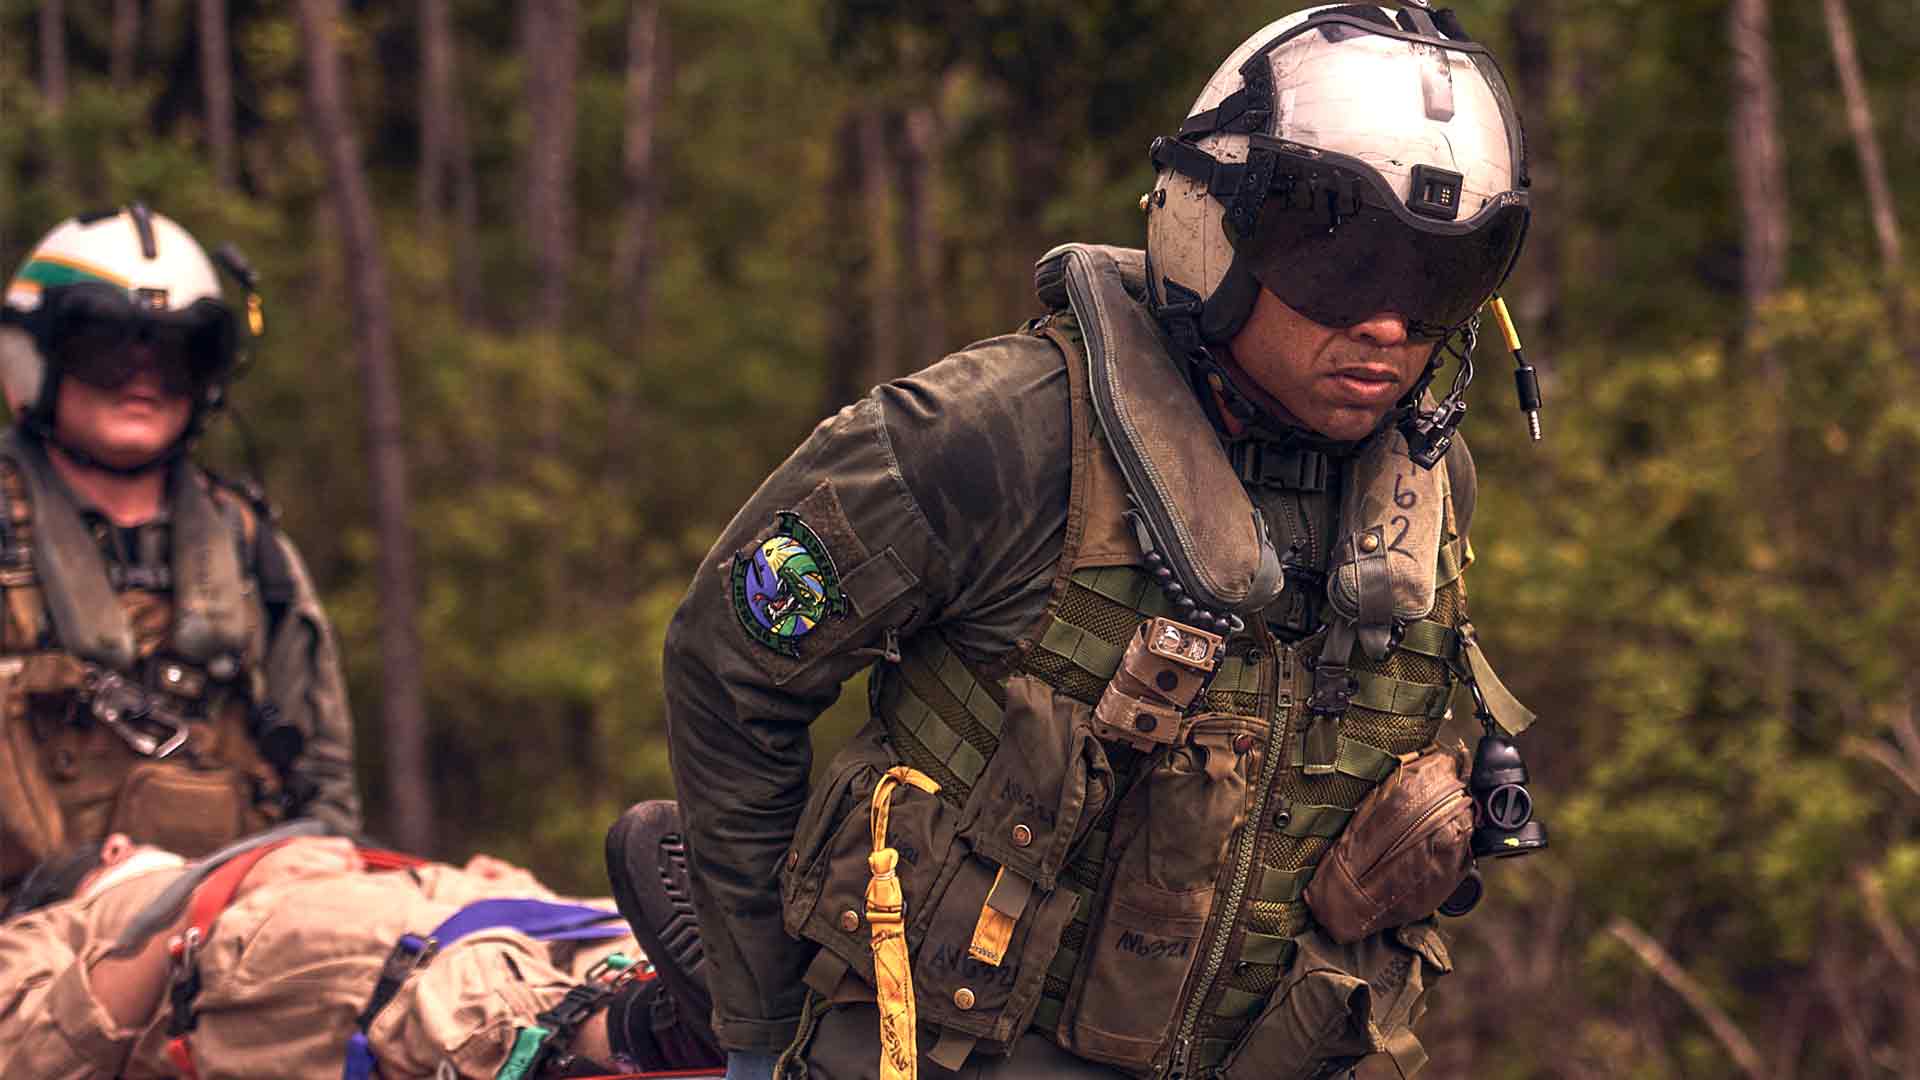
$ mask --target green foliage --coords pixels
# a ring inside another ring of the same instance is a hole
[[[1484,345],[1470,431],[1481,477],[1473,615],[1509,683],[1544,716],[1524,741],[1554,848],[1489,870],[1492,898],[1461,928],[1461,973],[1442,983],[1428,1037],[1441,1076],[1715,1077],[1736,1072],[1706,1026],[1604,929],[1620,916],[1652,933],[1768,1055],[1792,1015],[1807,1033],[1791,1065],[1813,1076],[1849,1068],[1833,1037],[1836,1004],[1807,988],[1822,962],[1873,974],[1847,1006],[1877,1046],[1898,1040],[1895,985],[1862,880],[1911,938],[1920,922],[1920,801],[1874,755],[1897,752],[1920,650],[1920,367],[1889,312],[1819,5],[1773,6],[1793,235],[1791,289],[1753,326],[1739,297],[1740,222],[1730,163],[1724,3],[1611,0],[1583,6],[1547,2],[1545,82],[1519,101],[1539,148],[1536,236],[1511,289],[1527,343],[1548,382],[1547,442],[1529,445],[1513,410],[1500,348]],[[459,85],[478,182],[479,231],[457,255],[451,224],[417,217],[419,61],[413,5],[356,5],[342,46],[388,257],[405,401],[444,856],[490,849],[574,890],[597,887],[600,831],[627,802],[668,793],[658,656],[668,620],[711,539],[757,482],[818,420],[843,367],[833,275],[849,245],[830,215],[840,121],[853,109],[935,104],[944,127],[935,210],[950,349],[1032,315],[1022,276],[1033,257],[1063,239],[1137,243],[1148,139],[1172,129],[1220,57],[1280,8],[1172,0],[896,5],[857,0],[667,2],[668,84],[656,128],[659,196],[646,325],[632,329],[609,270],[624,192],[626,2],[585,3],[573,194],[578,220],[570,322],[556,335],[524,330],[533,291],[520,163],[529,135],[515,5],[455,3]],[[112,90],[105,75],[107,5],[70,5],[71,97],[55,116],[35,89],[33,4],[0,5],[0,258],[10,266],[58,218],[95,205],[144,197],[211,241],[238,240],[264,273],[271,337],[238,395],[274,496],[321,583],[345,644],[376,831],[383,820],[378,596],[352,330],[331,196],[304,118],[302,40],[285,5],[233,4],[243,190],[217,192],[202,149],[188,7],[155,3],[135,85]],[[1920,207],[1920,102],[1909,74],[1920,27],[1901,4],[1850,2],[1898,207]],[[1524,0],[1474,0],[1458,8],[1507,60]],[[858,724],[865,694],[853,685],[818,727],[823,748]],[[208,458],[242,468],[244,442],[226,425],[209,437]],[[453,284],[465,268],[476,274],[482,310],[464,320]]]

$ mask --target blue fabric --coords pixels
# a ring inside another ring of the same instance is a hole
[[[356,1031],[349,1038],[342,1080],[371,1080],[376,1074],[377,1065],[364,1032]]]
[[[477,931],[500,928],[518,930],[537,940],[607,940],[627,935],[629,929],[618,913],[590,906],[532,899],[486,899],[469,904],[442,923],[432,934],[443,949],[462,937]]]
[[[734,1051],[728,1053],[725,1080],[772,1080],[774,1067],[777,1061],[778,1055],[772,1054]]]

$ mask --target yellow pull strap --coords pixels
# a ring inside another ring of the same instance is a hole
[[[1033,889],[1032,883],[1017,873],[1009,874],[1003,866],[997,872],[979,916],[969,950],[970,957],[997,967],[1003,960],[1018,920],[1029,902]]]
[[[870,821],[874,849],[869,858],[870,880],[866,893],[866,911],[875,963],[876,1001],[878,1006],[881,1049],[879,1080],[917,1080],[917,1021],[908,949],[905,937],[904,899],[896,872],[898,853],[886,843],[892,793],[904,783],[929,794],[937,793],[940,785],[925,775],[907,766],[895,766],[882,777],[873,792]]]

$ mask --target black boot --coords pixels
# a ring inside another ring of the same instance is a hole
[[[705,977],[705,956],[690,893],[686,849],[676,803],[659,799],[634,805],[609,828],[606,840],[607,867],[614,898],[671,999],[646,994],[648,1029],[655,1034],[654,1043],[677,1058],[699,1053],[707,1055],[703,1060],[676,1062],[677,1067],[696,1066],[723,1059],[711,1028],[711,1000]],[[656,1020],[678,1029],[686,1038],[662,1031]],[[638,1021],[638,1010],[625,1010]]]

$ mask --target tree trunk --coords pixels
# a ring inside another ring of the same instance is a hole
[[[421,65],[418,227],[423,237],[437,234],[447,200],[450,160],[448,130],[454,105],[453,95],[451,18],[449,0],[421,0],[419,12]]]
[[[902,374],[900,334],[898,274],[889,222],[893,190],[893,163],[888,144],[888,117],[877,108],[861,108],[858,124],[858,137],[867,250],[864,300],[869,312],[869,347],[860,390]]]
[[[631,342],[645,333],[649,312],[648,286],[654,245],[654,219],[658,185],[654,157],[656,122],[660,102],[665,39],[660,23],[660,0],[633,0],[629,19],[624,148],[624,188],[620,231],[616,239],[611,276],[620,337]]]
[[[929,103],[907,109],[894,144],[901,205],[898,220],[898,243],[903,271],[902,318],[915,329],[905,343],[907,368],[912,371],[936,360],[948,350],[944,296],[938,279],[943,265],[941,235],[937,216],[942,133],[939,112]]]
[[[354,347],[360,361],[370,479],[376,520],[383,671],[382,730],[386,740],[387,777],[393,837],[407,851],[423,854],[434,852],[435,824],[420,641],[416,624],[418,588],[414,540],[408,521],[409,499],[403,428],[385,262],[356,140],[347,118],[340,58],[333,36],[339,15],[338,0],[299,0],[299,20],[307,58],[307,85],[312,132],[334,195],[353,313]]]
[[[831,281],[827,303],[829,314],[828,371],[823,392],[822,412],[831,414],[855,399],[863,390],[869,352],[867,342],[870,313],[864,299],[864,283],[867,255],[860,227],[863,160],[860,143],[860,116],[851,110],[841,120],[834,140],[834,169],[826,188],[827,258]]]
[[[1765,492],[1784,575],[1793,575],[1800,546],[1799,511],[1793,493],[1788,402],[1789,374],[1777,349],[1754,346],[1754,332],[1772,300],[1785,284],[1789,232],[1786,174],[1778,123],[1776,85],[1772,71],[1768,0],[1733,0],[1728,10],[1728,30],[1732,59],[1732,153],[1743,228],[1743,286],[1746,316],[1743,336],[1753,369],[1760,375],[1753,417],[1755,434],[1762,442],[1759,490]],[[1797,651],[1786,627],[1776,620],[1765,620],[1754,632],[1765,704],[1771,713],[1784,716],[1791,706],[1797,678]]]
[[[579,46],[579,14],[577,0],[525,0],[522,12],[524,51],[528,65],[527,93],[532,133],[528,146],[526,220],[536,276],[534,326],[556,332],[564,326],[569,292],[569,273],[573,255],[574,213],[571,182],[576,122],[575,91]]]
[[[113,88],[117,91],[127,91],[131,86],[135,77],[140,31],[140,0],[114,0],[111,27],[110,50],[110,75]]]
[[[1729,40],[1733,56],[1733,99],[1732,144],[1736,185],[1742,212],[1744,293],[1749,317],[1756,317],[1784,284],[1789,238],[1786,175],[1778,122],[1777,95],[1770,54],[1771,46],[1768,0],[1733,0],[1728,11]]]
[[[230,190],[235,186],[234,107],[232,90],[231,53],[228,42],[227,6],[224,0],[198,0],[198,43],[205,115],[206,135],[216,183],[221,189]]]
[[[39,11],[39,27],[41,70],[40,88],[44,105],[52,113],[57,114],[63,110],[67,99],[68,80],[65,35],[64,0],[42,0]]]
[[[422,236],[448,243],[456,299],[463,321],[473,323],[480,318],[480,291],[478,265],[473,238],[477,229],[477,196],[463,107],[457,91],[457,51],[449,0],[421,0],[420,52],[422,57],[420,179],[418,194],[418,227]],[[450,203],[453,211],[452,228],[448,230],[445,213]]]
[[[1848,122],[1860,163],[1880,255],[1890,316],[1905,348],[1914,349],[1905,309],[1902,241],[1864,79],[1856,51],[1848,13],[1843,0],[1824,0],[1825,20],[1847,111]]]

